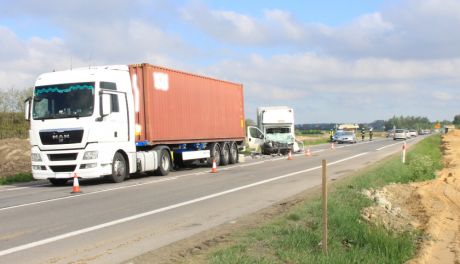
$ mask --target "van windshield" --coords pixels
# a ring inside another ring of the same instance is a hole
[[[35,87],[34,91],[33,112],[33,119],[50,119],[91,116],[93,114],[94,102],[94,89],[95,85],[94,82],[87,82],[83,83],[77,83],[39,86]]]
[[[293,135],[292,135],[290,127],[274,127],[270,128],[266,128],[266,140],[276,142],[289,144],[294,142],[295,141]]]

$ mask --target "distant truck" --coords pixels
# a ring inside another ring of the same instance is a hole
[[[160,175],[166,175],[175,166],[182,166],[189,162],[197,160],[211,164],[213,160],[219,165],[238,163],[238,152],[245,140],[243,86],[238,84],[147,64],[135,64],[92,67],[46,73],[39,76],[35,84],[33,97],[26,100],[26,119],[30,120],[30,141],[32,149],[32,174],[35,179],[48,179],[52,184],[63,185],[75,174],[80,178],[94,178],[105,177],[112,182],[122,182],[132,173],[153,171]]]
[[[264,154],[271,154],[278,153],[285,154],[291,151],[298,151],[299,149],[298,145],[295,140],[294,119],[294,111],[292,108],[285,106],[273,106],[269,107],[259,107],[257,110],[257,127],[253,126],[249,126],[247,131],[249,148],[259,149]]]

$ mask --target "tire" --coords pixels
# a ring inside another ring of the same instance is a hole
[[[62,179],[54,178],[50,178],[48,179],[51,184],[55,186],[62,186],[66,185],[66,184],[69,179]]]
[[[233,141],[230,145],[230,152],[229,159],[229,163],[232,164],[238,163],[239,159],[238,147],[236,143],[234,142]]]
[[[171,169],[172,164],[171,162],[171,158],[168,150],[167,149],[163,149],[160,151],[159,166],[157,170],[155,170],[155,174],[160,176],[164,176],[168,175],[168,174]]]
[[[221,165],[220,164],[221,158],[220,160],[221,154],[221,150],[219,143],[211,143],[209,146],[210,153],[210,157],[208,160],[208,165],[209,163],[212,167],[213,160],[215,160],[217,166]]]
[[[230,148],[229,143],[222,143],[223,147],[222,146],[221,157],[220,162],[221,166],[225,166],[229,164]]]
[[[128,174],[128,170],[127,163],[123,155],[119,152],[116,152],[114,156],[112,164],[112,174],[108,176],[107,175],[107,180],[112,183],[118,183],[122,182],[127,178]]]

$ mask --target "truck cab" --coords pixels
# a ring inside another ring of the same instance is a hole
[[[299,148],[295,140],[294,119],[294,112],[292,108],[285,106],[276,106],[272,107],[259,107],[257,110],[257,127],[251,126],[247,129],[249,148],[259,149],[264,154],[269,154],[280,153],[285,154],[291,151],[298,151]]]
[[[33,96],[26,104],[26,119],[30,119],[30,138],[32,158],[32,172],[35,179],[48,179],[54,184],[59,185],[64,184],[74,173],[83,178],[94,178],[109,174],[113,182],[136,170],[136,156],[134,122],[131,86],[127,65],[97,68],[69,70],[65,71],[46,73],[39,76],[36,82]]]

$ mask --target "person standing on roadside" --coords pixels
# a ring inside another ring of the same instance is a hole
[[[364,141],[365,137],[365,130],[363,127],[361,131],[362,141]]]
[[[330,140],[332,143],[333,139],[333,133],[334,135],[333,129],[330,129],[329,136],[330,134]]]
[[[369,136],[371,142],[372,141],[373,133],[373,128],[370,128],[369,132]]]

